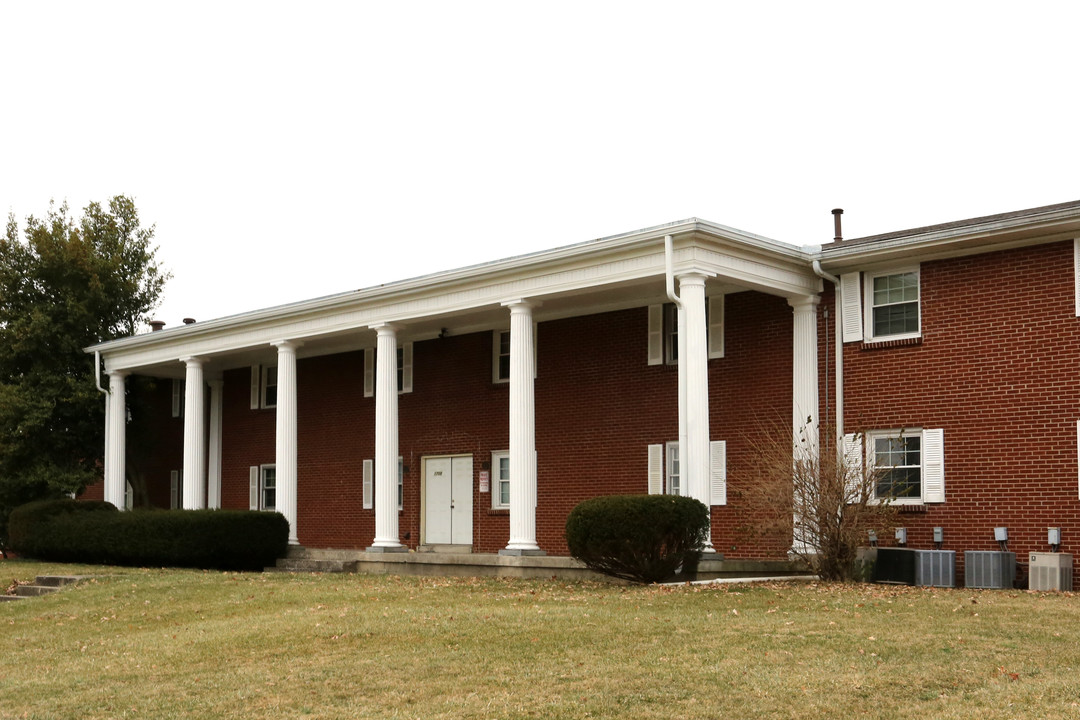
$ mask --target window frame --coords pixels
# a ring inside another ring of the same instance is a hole
[[[923,297],[921,282],[921,270],[919,265],[895,267],[874,271],[867,271],[863,273],[864,340],[868,342],[883,342],[916,338],[921,338],[923,325],[921,308]],[[914,302],[918,327],[917,331],[889,334],[875,334],[875,308],[906,304]],[[907,301],[901,303],[891,303],[878,306],[874,302],[874,281],[878,278],[903,275],[914,274],[918,296],[914,301]]]
[[[665,444],[664,475],[664,494],[681,496],[685,494],[683,481],[684,475],[679,441],[670,441]],[[675,481],[674,487],[672,482],[673,476]]]
[[[497,510],[510,508],[510,487],[511,479],[509,475],[510,469],[509,465],[510,455],[509,450],[491,451],[491,508]],[[500,473],[502,459],[507,461],[507,477],[505,480],[501,478]],[[502,502],[501,493],[503,483],[505,483],[507,488],[507,499],[505,503]]]
[[[260,408],[265,409],[276,408],[277,403],[278,378],[276,365],[266,365],[261,366],[260,389]],[[273,388],[273,402],[268,402],[268,389]],[[271,373],[273,374],[273,383],[269,382]]]
[[[497,384],[504,383],[508,383],[510,379],[510,329],[503,330],[498,329],[493,331],[492,368],[492,382]],[[502,373],[502,358],[506,357],[506,372],[504,377]],[[506,338],[506,352],[502,353],[502,339],[504,335]]]
[[[277,487],[276,480],[276,463],[259,464],[258,499],[258,511],[276,512]],[[271,489],[274,494],[274,501],[273,506],[268,508],[266,505],[266,493],[267,489],[266,482],[266,475],[268,470],[274,472],[274,483]]]
[[[877,503],[888,502],[895,505],[925,505],[925,469],[926,465],[925,448],[922,428],[904,428],[906,429],[872,430],[864,432],[864,439],[867,465],[872,473],[903,468],[917,467],[913,465],[878,466],[877,461],[876,441],[880,439],[894,440],[916,438],[920,439],[919,448],[919,493],[913,496],[899,497],[879,497],[878,492],[878,481],[874,482],[873,502]]]

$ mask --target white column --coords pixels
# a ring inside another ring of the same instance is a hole
[[[499,554],[520,555],[543,554],[536,542],[537,473],[535,456],[534,363],[532,304],[523,300],[516,300],[503,304],[511,310],[510,383],[510,429],[510,536],[508,546]]]
[[[685,444],[680,444],[680,460],[685,468],[686,494],[698,500],[711,510],[709,446],[709,423],[708,362],[705,285],[706,275],[699,273],[691,273],[679,276],[679,290],[682,307],[681,313],[685,318],[680,324],[680,329],[686,337],[684,344],[680,336],[680,343],[685,349],[685,356],[680,356],[679,363],[680,385],[685,385]],[[715,552],[708,537],[705,544],[704,552]]]
[[[397,504],[397,473],[399,449],[397,363],[396,325],[385,323],[373,327],[377,333],[376,360],[376,389],[375,466],[375,537],[368,551],[383,552],[398,552],[407,550],[399,541],[399,522]]]
[[[104,499],[121,510],[125,509],[126,471],[126,433],[127,415],[125,397],[125,372],[110,372],[109,377],[109,393],[106,399],[106,424],[104,470]]]
[[[296,350],[301,343],[289,341],[280,341],[272,343],[277,349],[277,383],[275,460],[276,466],[276,508],[289,522],[289,544],[298,544],[297,521],[297,376]]]
[[[182,484],[183,488],[182,505],[183,509],[204,509],[206,505],[206,451],[205,396],[203,358],[188,357],[182,359],[186,366],[184,422],[184,446]]]
[[[223,380],[219,379],[209,380],[210,392],[209,447],[208,482],[208,499],[207,506],[211,509],[221,509],[221,473],[222,439],[223,387]]]
[[[816,296],[801,296],[787,300],[794,310],[793,335],[793,391],[792,406],[793,438],[793,463],[816,463],[819,450],[818,439],[819,417],[817,342],[817,306],[820,299]],[[799,553],[809,551],[804,538],[804,531],[799,529],[804,520],[797,512],[793,519],[795,531],[792,548]],[[805,507],[806,498],[795,501],[797,505]]]
[[[816,458],[818,444],[819,410],[817,344],[817,308],[819,301],[818,296],[804,296],[787,300],[794,310],[793,337],[793,393],[792,416],[796,447],[803,447]],[[799,443],[802,438],[806,443]]]

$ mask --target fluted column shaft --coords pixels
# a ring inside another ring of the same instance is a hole
[[[536,540],[537,475],[535,453],[535,423],[534,390],[535,363],[533,336],[532,304],[523,300],[506,303],[511,312],[510,331],[510,416],[509,421],[510,459],[510,537],[505,552],[517,554],[541,552]]]
[[[679,289],[684,321],[680,323],[680,329],[685,336],[685,355],[679,357],[679,369],[685,404],[685,442],[680,438],[680,461],[684,470],[686,489],[685,494],[702,502],[707,508],[711,507],[709,443],[710,437],[709,420],[708,360],[706,310],[705,274],[689,273],[679,277]],[[706,541],[705,552],[712,552],[711,538]]]
[[[109,393],[106,399],[106,425],[104,471],[104,499],[122,510],[125,509],[126,469],[126,424],[127,416],[125,396],[125,372],[111,372],[109,376]]]
[[[186,367],[184,425],[184,447],[182,483],[183,487],[182,504],[183,509],[204,509],[206,505],[206,457],[205,396],[203,358],[189,357],[182,359]]]
[[[819,299],[816,295],[787,300],[794,310],[793,335],[793,387],[792,416],[796,447],[803,447],[816,458],[818,445],[819,409],[817,347],[817,308]]]
[[[376,358],[376,416],[375,439],[375,536],[371,549],[393,551],[403,549],[399,539],[399,522],[397,506],[397,480],[399,447],[396,326],[389,324],[382,324],[374,327],[377,333]]]
[[[297,523],[297,366],[296,351],[301,343],[290,341],[280,341],[272,344],[277,348],[277,384],[275,466],[276,482],[276,508],[289,522],[289,544],[298,544]]]
[[[223,385],[223,379],[209,380],[210,392],[209,446],[208,480],[207,485],[207,506],[211,509],[221,509],[221,475],[222,441]]]

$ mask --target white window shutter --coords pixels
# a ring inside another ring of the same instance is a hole
[[[369,509],[373,508],[373,460],[369,459],[364,459],[363,464],[362,505],[364,509]]]
[[[648,494],[663,494],[664,469],[663,460],[663,445],[659,444],[653,444],[648,446]]]
[[[708,299],[708,327],[707,331],[708,359],[724,358],[724,294],[719,294]]]
[[[402,392],[409,393],[413,391],[413,342],[407,342],[402,345]]]
[[[396,489],[398,501],[397,505],[399,511],[403,511],[403,480],[404,470],[403,457],[399,455],[398,459],[397,470],[397,487]]]
[[[663,364],[663,305],[652,305],[648,307],[648,365],[658,365]]]
[[[1080,317],[1080,237],[1074,240],[1074,276],[1075,314],[1076,316]]]
[[[842,310],[843,343],[863,340],[862,297],[860,290],[860,272],[844,273],[840,277],[841,306]]]
[[[249,510],[259,510],[259,478],[260,470],[259,466],[249,466]]]
[[[180,488],[180,475],[179,471],[174,470],[170,472],[170,508],[174,509],[178,508]]]
[[[945,501],[943,429],[924,429],[922,435],[923,459],[923,500],[927,503],[940,503]]]
[[[856,433],[848,433],[843,436],[841,468],[845,475],[847,485],[846,490],[846,503],[857,503],[867,499],[862,497],[862,491],[864,475],[863,435]]]
[[[250,388],[250,409],[258,409],[260,406],[261,384],[261,365],[251,365]]]
[[[375,350],[372,347],[364,350],[363,387],[363,393],[364,397],[372,397],[374,393]]]
[[[184,392],[183,382],[178,379],[172,379],[172,398],[171,417],[180,417],[181,404]]]
[[[711,506],[727,505],[726,486],[726,441],[721,440],[709,442],[710,464],[710,484]]]

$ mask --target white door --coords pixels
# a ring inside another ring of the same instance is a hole
[[[459,457],[430,457],[425,459],[425,544],[449,544],[472,545],[472,515],[473,503],[472,460],[471,456]]]

